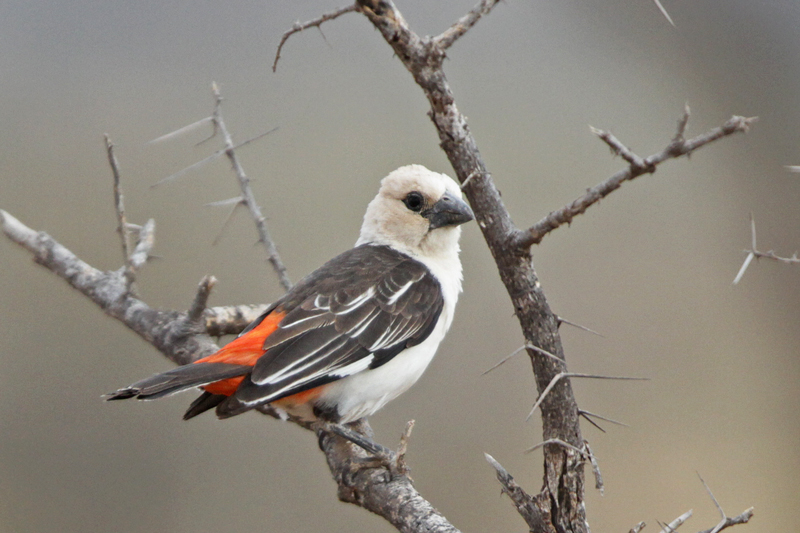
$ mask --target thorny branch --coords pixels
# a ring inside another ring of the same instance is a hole
[[[285,43],[293,34],[300,32],[312,27],[317,27],[321,31],[320,26],[325,22],[335,19],[344,14],[359,10],[357,4],[353,4],[338,9],[330,13],[325,14],[313,20],[302,23],[296,22],[291,29],[286,31],[283,35],[277,48],[276,53],[272,67],[272,71],[276,72],[278,62],[281,56],[280,54]]]
[[[191,171],[199,168],[211,162],[224,155],[229,159],[240,186],[241,196],[237,198],[215,202],[209,205],[228,205],[232,203],[246,206],[254,219],[260,242],[264,245],[269,262],[276,273],[283,288],[288,291],[292,285],[285,266],[269,233],[266,221],[252,191],[250,181],[238,159],[235,150],[274,132],[277,128],[272,129],[238,144],[234,144],[232,137],[227,128],[222,116],[221,106],[223,99],[216,83],[212,83],[212,92],[215,99],[214,111],[211,116],[152,140],[150,144],[174,138],[179,135],[195,129],[209,122],[213,125],[214,131],[206,140],[213,138],[218,132],[223,136],[224,148],[215,152],[206,158],[187,167],[157,182],[155,186],[171,181]],[[227,225],[233,213],[232,211],[225,224]]]
[[[608,144],[614,154],[622,157],[630,165],[606,180],[591,188],[583,195],[561,209],[552,212],[525,231],[520,231],[515,238],[516,246],[527,247],[540,243],[547,234],[564,224],[569,224],[575,216],[582,214],[591,206],[621,186],[624,182],[632,180],[644,174],[651,174],[655,172],[657,165],[667,160],[689,155],[694,151],[711,142],[736,133],[745,133],[757,118],[732,117],[722,126],[688,140],[684,140],[684,131],[690,115],[688,105],[680,122],[676,134],[668,145],[660,152],[643,159],[636,155],[609,132],[592,128],[592,131]]]
[[[268,259],[276,273],[283,288],[288,291],[292,286],[286,269],[278,252],[277,248],[268,231],[266,219],[261,212],[250,185],[250,181],[241,165],[235,152],[232,138],[225,125],[221,111],[222,97],[215,82],[211,87],[215,98],[214,124],[223,137],[225,145],[225,153],[231,163],[239,182],[242,195],[242,201],[246,205],[255,221],[260,241],[266,248]]]

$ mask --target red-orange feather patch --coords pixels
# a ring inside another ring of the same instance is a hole
[[[286,313],[282,311],[275,310],[264,318],[260,324],[246,334],[232,341],[218,351],[211,355],[195,362],[225,363],[254,366],[256,362],[264,353],[263,346],[266,338],[275,331]],[[212,394],[232,395],[244,379],[243,375],[215,382],[201,387]]]

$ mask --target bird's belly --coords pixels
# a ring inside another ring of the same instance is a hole
[[[355,374],[325,386],[316,403],[324,408],[336,408],[341,423],[347,423],[370,415],[407,390],[418,380],[431,361],[444,335],[445,320],[441,320],[436,328],[423,343],[405,350],[380,367]]]

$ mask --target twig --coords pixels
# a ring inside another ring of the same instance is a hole
[[[791,257],[783,257],[779,256],[772,250],[765,252],[761,252],[757,250],[756,239],[756,231],[754,219],[752,212],[750,213],[751,229],[751,248],[745,251],[747,255],[732,284],[737,284],[741,279],[754,258],[759,259],[764,258],[788,264],[796,263],[800,263],[800,259],[796,251]]]
[[[475,7],[457,21],[449,28],[433,39],[434,44],[438,46],[441,50],[445,50],[451,46],[480,20],[480,18],[487,14],[498,4],[500,0],[481,0]]]
[[[641,381],[649,380],[650,378],[618,376],[608,376],[579,373],[565,372],[561,372],[554,376],[547,386],[542,392],[534,404],[530,412],[526,418],[526,421],[531,418],[537,407],[539,407],[547,395],[562,378],[582,378],[599,379],[618,380]]]
[[[198,289],[196,295],[188,312],[187,317],[189,321],[199,323],[203,318],[204,310],[205,312],[210,293],[217,281],[217,279],[213,276],[205,276],[198,285]]]
[[[518,485],[514,479],[500,463],[487,453],[484,454],[486,461],[495,469],[497,478],[502,487],[502,492],[508,495],[518,512],[528,525],[530,531],[547,531],[545,514],[536,504],[535,500],[524,489]]]
[[[129,251],[129,229],[126,218],[124,204],[118,161],[114,152],[114,146],[110,139],[109,134],[104,135],[108,160],[112,170],[114,198],[118,224],[117,229],[121,242],[123,257],[123,269],[128,289],[131,290],[135,279],[135,274],[131,262]]]
[[[657,165],[667,160],[690,154],[701,147],[719,139],[739,132],[746,133],[757,117],[747,118],[735,115],[722,126],[708,131],[689,140],[683,140],[683,135],[688,119],[688,105],[684,115],[679,123],[678,130],[669,145],[662,151],[643,159],[632,152],[608,132],[593,129],[611,148],[628,162],[629,166],[597,185],[587,190],[585,194],[559,210],[554,211],[526,230],[519,230],[515,240],[518,247],[525,248],[540,243],[546,235],[562,225],[571,222],[574,217],[583,213],[591,206],[618,188],[626,181],[632,180],[644,174],[654,172]]]
[[[720,522],[714,527],[701,533],[716,533],[728,527],[739,524],[748,522],[753,515],[753,509],[752,507],[746,510],[741,514],[736,517],[728,517],[715,497],[708,485],[701,476],[697,471],[698,478],[699,478],[721,516]]]
[[[277,66],[282,48],[291,35],[305,30],[311,27],[316,27],[321,30],[320,26],[325,22],[335,19],[344,14],[355,11],[359,9],[357,4],[352,4],[341,8],[304,23],[296,22],[291,29],[284,33],[278,46],[272,67],[273,72],[276,72]]]
[[[239,182],[243,200],[250,212],[255,222],[260,241],[266,248],[268,259],[277,275],[282,286],[288,291],[292,286],[286,268],[268,231],[266,220],[260,209],[250,186],[250,181],[239,161],[234,150],[236,148],[223,120],[221,111],[222,97],[216,83],[212,83],[212,91],[215,98],[214,123],[223,137],[225,146],[224,152],[230,161]],[[275,130],[274,129],[239,145],[242,146]]]

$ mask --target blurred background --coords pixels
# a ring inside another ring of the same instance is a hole
[[[783,167],[800,164],[800,7],[796,0],[663,0],[677,26],[672,28],[650,0],[558,1],[507,0],[450,50],[446,70],[454,92],[516,223],[527,226],[623,167],[588,127],[607,128],[642,157],[660,150],[669,142],[686,102],[693,110],[688,136],[721,124],[733,114],[761,117],[749,134],[728,138],[623,187],[534,250],[537,270],[555,312],[604,336],[562,327],[570,371],[651,377],[649,382],[572,381],[581,407],[631,425],[582,429],[602,466],[606,495],[588,488],[587,512],[593,531],[622,532],[644,519],[650,531],[692,508],[688,532],[713,527],[719,517],[696,474],[702,475],[729,516],[754,505],[757,516],[740,530],[755,533],[793,529],[800,497],[800,385],[800,265],[755,262],[737,287],[731,284],[750,241],[749,212],[756,218],[760,247],[789,257],[800,245],[800,178]],[[158,257],[139,275],[141,295],[152,306],[185,310],[204,274],[219,278],[211,305],[270,302],[282,294],[249,218],[240,212],[214,246],[228,212],[202,205],[238,195],[235,179],[223,159],[167,185],[152,184],[218,149],[218,139],[195,147],[208,131],[149,146],[145,142],[211,114],[211,81],[222,87],[226,123],[239,142],[276,126],[280,130],[239,152],[293,281],[354,243],[366,204],[375,195],[379,179],[401,164],[418,163],[452,174],[429,119],[425,97],[366,18],[351,14],[289,39],[275,75],[270,68],[280,36],[296,21],[307,21],[344,3],[319,1],[5,1],[0,6],[0,206],[34,229],[46,231],[89,263],[104,270],[121,265],[109,169],[101,135],[108,132],[118,148],[128,219],[136,224],[155,217]],[[389,531],[392,527],[361,509],[340,503],[314,436],[294,426],[251,414],[220,423],[212,416],[181,422],[191,394],[154,402],[103,403],[100,395],[171,366],[161,355],[2,237],[0,254],[0,531],[7,532]],[[395,445],[407,419],[417,419],[409,456],[416,487],[463,531],[525,531],[524,524],[500,490],[482,452],[493,454],[531,493],[541,488],[542,454],[522,452],[542,439],[539,420],[523,421],[536,397],[529,362],[521,355],[484,377],[481,373],[522,344],[520,329],[477,227],[469,225],[463,235],[464,291],[451,333],[418,386],[372,418],[380,442]],[[472,7],[474,0],[396,0],[413,29],[422,34],[437,34]]]

